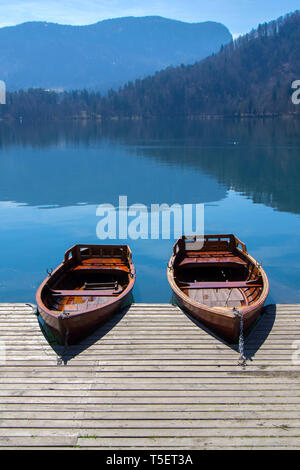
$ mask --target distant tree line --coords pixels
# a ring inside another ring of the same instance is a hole
[[[300,10],[260,26],[256,29],[222,47],[220,52],[192,65],[175,67],[170,67],[149,77],[130,82],[117,91],[111,90],[105,95],[92,91],[84,90],[59,93],[38,89],[8,93],[6,105],[0,105],[0,118],[39,120],[62,119],[107,119],[124,118],[133,119],[165,117],[169,118],[180,117],[196,118],[206,116],[260,116],[291,114],[300,115],[300,105],[293,104],[291,98],[292,92],[291,83],[300,78]]]

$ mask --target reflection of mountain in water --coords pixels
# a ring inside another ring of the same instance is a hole
[[[166,161],[170,164],[181,166],[191,166],[202,173],[211,175],[220,183],[230,189],[243,193],[257,203],[262,203],[280,210],[295,213],[300,213],[300,195],[298,190],[300,169],[300,121],[296,119],[276,119],[264,120],[251,120],[190,121],[180,122],[175,126],[170,122],[163,125],[151,135],[148,128],[147,139],[143,140],[140,135],[137,141],[141,140],[140,146],[134,146],[134,151],[161,161]],[[134,145],[134,140],[129,132],[128,137],[122,136],[123,141]],[[149,138],[151,145],[145,146],[141,144],[146,143]]]
[[[164,162],[158,165],[157,162],[138,154],[133,154],[113,139],[110,134],[109,139],[103,137],[101,128],[93,126],[80,127],[66,126],[63,130],[58,124],[52,127],[36,129],[26,128],[6,128],[1,137],[0,170],[0,200],[20,202],[35,206],[66,206],[81,203],[95,204],[108,203],[118,206],[118,195],[128,195],[128,204],[141,203],[148,205],[152,203],[201,203],[219,200],[226,196],[226,189],[211,176],[195,172],[188,166],[178,173],[178,166]]]
[[[0,130],[1,157],[0,162],[0,199],[25,202],[31,205],[68,205],[80,202],[97,203],[114,201],[115,194],[127,194],[129,203],[136,202],[148,203],[155,202],[208,202],[218,200],[225,196],[225,187],[244,193],[256,202],[263,203],[284,211],[300,213],[300,197],[298,193],[298,177],[300,169],[300,120],[272,120],[172,121],[122,122],[98,124],[94,123],[51,123],[42,127],[25,125],[1,125]],[[160,165],[148,163],[153,161],[160,161]]]

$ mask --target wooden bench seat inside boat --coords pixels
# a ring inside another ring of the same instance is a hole
[[[210,253],[206,252],[205,253],[197,252],[188,252],[185,258],[178,264],[178,268],[186,265],[195,264],[218,264],[220,265],[225,264],[229,264],[247,265],[247,261],[245,261],[241,258],[227,251],[228,252],[217,252],[219,253],[214,252]]]
[[[257,280],[249,281],[236,281],[214,282],[195,282],[191,283],[178,281],[178,283],[180,288],[185,289],[222,289],[245,288],[253,288],[262,287],[262,283]]]
[[[122,291],[124,289],[119,289],[95,290],[91,289],[87,290],[81,290],[77,289],[73,290],[52,290],[51,288],[50,292],[52,296],[76,296],[80,297],[85,296],[110,296],[119,295]]]
[[[108,269],[121,270],[127,272],[129,272],[129,268],[124,262],[121,258],[88,258],[90,259],[82,260],[81,263],[73,268],[72,271],[87,270],[95,270],[99,269],[103,270]]]

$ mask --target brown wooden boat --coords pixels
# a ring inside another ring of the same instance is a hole
[[[131,292],[135,281],[135,270],[132,260],[130,248],[125,245],[75,245],[66,252],[62,264],[58,266],[40,286],[36,295],[36,300],[38,312],[48,327],[58,338],[62,343],[74,344],[106,321],[117,311],[129,301]]]
[[[253,257],[248,254],[245,244],[233,235],[182,236],[174,245],[173,252],[169,262],[167,273],[168,279],[178,304],[185,310],[221,337],[231,343],[236,343],[239,339],[241,314],[243,317],[243,331],[247,332],[256,320],[261,312],[269,290],[269,284],[267,276],[262,268]]]

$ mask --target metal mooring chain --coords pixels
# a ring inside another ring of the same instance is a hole
[[[240,356],[238,361],[238,365],[245,367],[247,365],[246,362],[246,358],[244,354],[244,324],[244,320],[243,315],[238,309],[234,307],[234,311],[235,315],[240,317],[240,326],[239,345],[239,350]]]

